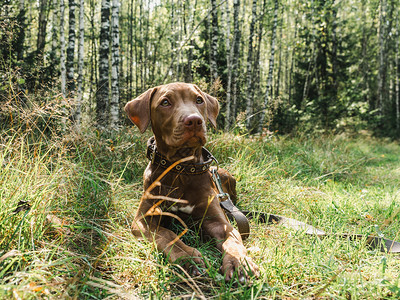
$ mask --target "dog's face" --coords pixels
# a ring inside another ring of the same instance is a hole
[[[219,104],[215,98],[201,91],[196,85],[183,83],[174,83],[160,86],[150,89],[135,99],[126,104],[125,110],[133,123],[138,126],[141,132],[144,132],[150,122],[159,147],[165,146],[169,149],[177,149],[194,148],[203,146],[206,140],[206,123],[208,119],[216,127],[216,120],[219,110]]]

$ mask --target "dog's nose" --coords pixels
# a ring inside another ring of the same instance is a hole
[[[194,114],[187,116],[184,120],[184,124],[187,129],[189,129],[193,130],[198,128],[201,127],[201,126],[203,122],[202,118],[200,116]]]

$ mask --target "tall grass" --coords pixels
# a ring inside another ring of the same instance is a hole
[[[140,242],[130,234],[130,226],[142,193],[142,174],[147,162],[145,155],[146,140],[151,133],[141,137],[135,129],[126,129],[110,137],[93,129],[79,133],[67,128],[45,131],[38,125],[41,121],[47,129],[56,127],[42,115],[39,119],[30,118],[30,126],[16,126],[2,129],[0,147],[0,298],[8,299],[65,298],[89,299],[118,298],[211,298],[226,299],[289,298],[388,299],[400,297],[399,270],[399,257],[368,249],[363,242],[351,242],[330,236],[321,240],[290,229],[265,225],[252,220],[250,237],[246,244],[261,270],[261,278],[252,280],[252,285],[226,284],[219,271],[221,256],[210,242],[202,242],[194,229],[184,235],[183,239],[203,253],[207,267],[203,276],[191,279],[179,266],[168,264],[151,243]],[[398,143],[364,136],[355,137],[339,136],[284,136],[250,137],[216,133],[211,135],[207,146],[225,168],[229,169],[238,179],[239,207],[271,212],[305,221],[330,233],[344,233],[381,234],[392,239],[400,240],[399,231],[400,193],[399,189],[400,147]],[[56,120],[62,128],[61,118]]]

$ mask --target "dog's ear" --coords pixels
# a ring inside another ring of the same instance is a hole
[[[202,93],[206,96],[207,106],[207,111],[208,119],[214,127],[215,129],[217,126],[216,121],[217,115],[218,117],[220,107],[217,99],[206,93]]]
[[[150,110],[151,100],[153,96],[157,89],[155,88],[151,88],[142,94],[138,97],[132,100],[125,105],[124,109],[130,119],[139,129],[142,134],[147,128],[150,122]]]
[[[220,107],[217,99],[214,97],[206,93],[201,91],[199,87],[196,85],[194,85],[196,89],[202,93],[204,95],[206,103],[207,103],[207,111],[208,119],[215,129],[217,126],[216,121],[217,115],[218,117]]]

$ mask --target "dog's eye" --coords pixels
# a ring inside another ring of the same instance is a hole
[[[160,105],[164,107],[169,106],[170,106],[170,102],[166,99],[165,99],[161,101]]]
[[[196,104],[200,104],[204,103],[204,101],[201,97],[197,97],[196,102]]]

